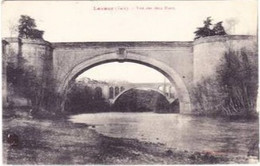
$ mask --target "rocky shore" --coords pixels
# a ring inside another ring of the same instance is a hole
[[[5,164],[212,164],[235,163],[248,163],[250,159],[246,158],[236,157],[236,158],[208,152],[192,152],[181,150],[168,148],[162,144],[156,144],[148,142],[139,141],[134,139],[112,138],[97,133],[93,130],[94,126],[88,126],[84,124],[74,124],[62,119],[54,121],[50,120],[39,120],[27,118],[5,118],[3,121],[3,159]],[[8,141],[7,135],[11,133],[16,134],[19,140],[17,145],[11,145]]]

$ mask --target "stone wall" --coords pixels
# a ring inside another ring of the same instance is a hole
[[[225,52],[226,52],[230,49],[236,51],[241,51],[241,49],[245,49],[250,51],[253,52],[257,52],[257,38],[254,36],[238,35],[240,36],[215,36],[207,37],[195,40],[193,49],[194,67],[193,73],[194,77],[194,83],[196,84],[204,80],[205,78],[214,77],[216,76],[216,69],[220,64],[221,60],[223,57]]]
[[[54,71],[56,80],[61,83],[63,82],[69,72],[78,65],[95,57],[100,57],[100,61],[102,61],[102,55],[110,54],[113,53],[117,54],[119,48],[125,48],[128,53],[136,54],[155,59],[162,62],[171,67],[182,77],[184,81],[187,85],[191,85],[193,78],[193,73],[192,68],[193,64],[192,47],[192,42],[91,42],[85,43],[53,43],[54,50],[53,55]],[[111,57],[111,59],[115,57]]]
[[[223,110],[222,106],[224,101],[224,95],[220,88],[224,88],[220,84],[218,77],[219,77],[218,71],[220,66],[224,64],[224,55],[230,51],[234,52],[238,56],[242,55],[240,51],[249,52],[248,56],[249,62],[258,62],[257,49],[257,38],[253,36],[243,36],[219,36],[207,37],[195,40],[194,45],[194,54],[193,52],[194,60],[194,81],[193,90],[191,95],[193,110],[197,110],[199,112],[209,114],[219,113]],[[241,59],[240,57],[237,58]]]
[[[7,71],[6,73],[7,69],[6,71],[7,65],[7,60],[6,49],[6,45],[8,45],[8,42],[4,40],[2,40],[2,97],[3,107],[7,107],[8,106],[7,99],[7,92],[8,94],[7,87],[7,75],[6,77]]]
[[[61,93],[65,90],[70,81],[74,79],[81,73],[90,68],[104,63],[117,61],[122,62],[133,62],[145,65],[159,71],[167,77],[173,84],[176,88],[178,95],[179,93],[180,105],[183,111],[190,112],[190,104],[189,91],[192,87],[193,75],[193,65],[192,42],[90,42],[84,43],[53,43],[54,50],[53,53],[54,79],[55,77],[58,92]],[[120,55],[120,49],[125,51]]]
[[[18,66],[22,67],[28,71],[26,72],[31,73],[31,74],[37,76],[34,78],[39,80],[41,84],[40,86],[44,89],[46,89],[54,87],[52,83],[51,84],[53,71],[52,69],[53,65],[52,64],[52,48],[50,43],[43,40],[38,39],[36,40],[29,39],[11,38],[6,38],[5,41],[9,43],[5,46],[5,50],[6,54],[5,63],[11,63],[15,68]],[[19,97],[17,98],[22,98],[25,96],[16,96],[18,94],[13,94],[12,85],[9,85],[8,94],[9,92],[10,99],[14,98],[14,96]],[[16,101],[13,101],[13,104],[16,105]]]
[[[235,36],[214,36],[198,39],[193,42],[106,42],[84,42],[62,43],[50,43],[43,40],[38,40],[11,38],[4,39],[9,43],[5,47],[6,57],[6,61],[18,65],[18,57],[21,56],[26,60],[26,64],[33,66],[36,72],[37,76],[43,80],[43,86],[52,88],[53,84],[51,84],[53,78],[57,93],[71,80],[86,70],[96,65],[108,62],[117,61],[122,62],[127,61],[134,62],[146,65],[155,69],[163,74],[173,82],[179,95],[181,108],[185,110],[190,110],[190,94],[194,85],[200,82],[205,78],[216,76],[216,69],[219,65],[224,53],[230,49],[238,51],[244,48],[253,52],[257,52],[257,38],[253,36],[237,35]],[[126,53],[119,54],[121,48]]]
[[[43,40],[22,39],[14,38],[6,38],[8,39],[4,39],[9,43],[6,48],[7,60],[7,62],[11,62],[18,65],[18,61],[18,57],[22,57],[25,61],[24,65],[33,67],[38,77],[41,78],[52,75],[52,66],[53,68],[52,61],[52,48],[50,43]]]
[[[49,78],[47,77],[52,77],[52,49],[51,44],[45,41],[41,40],[36,40],[24,39],[20,42],[22,42],[21,51],[22,49],[22,55],[21,55],[26,61],[26,65],[32,66],[35,70],[38,77],[44,80],[46,80]],[[42,86],[46,86],[46,81],[44,81]]]
[[[21,53],[21,40],[17,38],[5,38],[7,39],[3,39],[9,44],[5,46],[6,56],[6,61],[7,63],[11,63],[15,65],[16,67],[18,64],[18,57]]]

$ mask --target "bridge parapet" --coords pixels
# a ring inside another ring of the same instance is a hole
[[[78,80],[78,83],[80,83],[83,85],[88,86],[94,90],[102,96],[100,96],[113,103],[117,98],[126,92],[132,89],[133,89],[154,90],[165,96],[168,101],[171,102],[174,100],[172,99],[176,99],[177,95],[176,89],[169,83],[116,83],[112,82],[112,83],[96,81],[88,81]]]
[[[166,86],[162,84],[156,83],[147,83],[143,84],[129,84],[119,85],[119,84],[111,86],[110,84],[109,86],[109,90],[103,93],[103,96],[112,104],[122,95],[126,92],[132,89],[151,90],[157,91],[159,93],[166,97],[166,98],[169,102],[170,103],[174,101],[176,99],[177,95],[175,88],[170,84],[166,85]],[[166,88],[161,89],[162,86],[168,87]],[[108,94],[104,94],[107,93],[108,91]]]
[[[54,75],[56,91],[62,94],[70,81],[74,79],[80,74],[86,70],[98,65],[109,62],[122,61],[132,62],[142,64],[152,68],[164,74],[176,88],[180,101],[181,111],[189,113],[191,109],[190,96],[191,91],[195,83],[202,81],[205,77],[214,77],[216,74],[216,67],[219,66],[221,59],[225,53],[230,49],[237,51],[244,49],[257,53],[257,36],[240,35],[228,36],[213,36],[198,39],[194,41],[184,42],[84,42],[62,43],[50,43],[43,40],[36,40],[13,38],[8,38],[4,39],[9,43],[5,47],[7,61],[18,64],[18,56],[24,57],[28,64],[33,66],[38,76],[44,80],[42,85],[51,86],[47,80]],[[123,57],[118,55],[118,50],[123,47],[127,52]]]

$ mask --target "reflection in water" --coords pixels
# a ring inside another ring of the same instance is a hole
[[[221,119],[216,119],[204,117],[199,117],[177,114],[167,114],[145,113],[98,113],[94,114],[83,114],[72,116],[70,120],[75,123],[84,123],[94,125],[96,131],[102,134],[113,137],[132,138],[144,141],[148,141],[156,143],[163,143],[167,146],[178,149],[194,151],[209,151],[219,153],[239,155],[247,155],[248,149],[253,139],[258,139],[258,122],[232,122]]]

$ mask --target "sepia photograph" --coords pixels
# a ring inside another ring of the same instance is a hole
[[[213,0],[124,1],[67,0],[63,1],[49,0],[36,1],[16,0],[3,0],[1,8],[2,68],[2,128],[1,161],[5,165],[149,165],[234,164],[259,164],[259,133],[258,58],[258,0]]]

